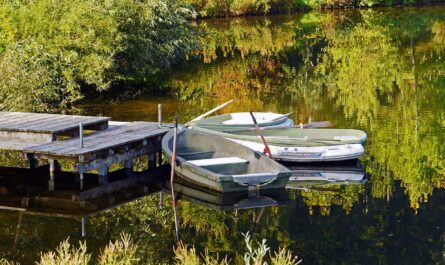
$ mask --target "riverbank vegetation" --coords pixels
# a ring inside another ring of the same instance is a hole
[[[210,62],[217,57],[217,52],[230,53],[237,50],[243,54],[258,52],[262,54],[278,51],[293,44],[294,31],[282,30],[277,31],[280,36],[267,35],[262,26],[254,28],[259,32],[243,31],[242,22],[236,31],[228,34],[222,31],[205,28],[205,22],[193,23],[189,19],[199,17],[214,17],[294,11],[298,9],[315,9],[344,6],[365,6],[407,4],[425,4],[424,0],[363,0],[343,1],[313,0],[229,0],[220,1],[184,0],[180,1],[168,0],[113,0],[109,1],[65,0],[26,0],[20,1],[0,0],[0,106],[0,110],[30,111],[39,112],[59,112],[70,109],[72,105],[87,96],[94,99],[100,95],[107,94],[118,98],[124,95],[133,95],[136,89],[152,92],[160,89],[165,80],[169,79],[171,67],[185,62],[190,58],[200,57],[206,62]],[[382,29],[376,29],[376,34],[383,34]],[[263,43],[264,48],[256,44]],[[276,44],[273,39],[281,41]],[[234,24],[241,22],[235,19]],[[240,47],[227,46],[233,44]]]
[[[123,0],[99,1],[77,0],[43,0],[39,1],[31,0],[18,1],[2,0],[0,4],[0,93],[0,110],[58,111],[65,109],[88,93],[96,93],[112,87],[152,86],[175,62],[184,60],[186,56],[196,45],[194,34],[187,20],[194,15],[193,10],[173,0],[145,0],[141,1]]]
[[[200,17],[224,17],[233,16],[256,15],[264,15],[274,13],[287,13],[305,10],[322,9],[334,9],[341,8],[364,7],[388,6],[407,5],[425,5],[443,2],[443,0],[360,0],[182,0],[193,6],[198,13]]]

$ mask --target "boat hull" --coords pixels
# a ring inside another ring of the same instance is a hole
[[[176,175],[184,180],[200,186],[200,187],[215,191],[224,193],[248,191],[250,187],[246,186],[242,186],[235,182],[231,180],[227,181],[219,181],[211,179],[204,175],[197,174],[196,170],[192,170],[183,168],[176,168],[175,171]],[[271,183],[264,186],[257,187],[261,190],[281,189],[285,188],[289,180],[289,176],[287,175],[279,174],[275,180]]]
[[[364,149],[363,145],[359,144],[334,145],[330,146],[297,147],[293,146],[290,147],[286,146],[281,146],[269,144],[273,159],[278,161],[297,162],[320,162],[343,161],[357,159],[364,155]],[[263,152],[265,146],[261,143],[243,140],[234,139],[228,138],[231,140],[259,152]]]
[[[205,188],[221,192],[227,192],[246,191],[250,189],[254,186],[258,189],[280,189],[284,188],[291,174],[287,168],[261,154],[227,139],[217,136],[187,129],[179,131],[178,138],[177,162],[174,166],[175,173],[180,177],[188,181]],[[173,133],[169,132],[164,137],[162,144],[163,151],[167,158],[171,161],[172,151],[172,141]],[[237,158],[230,164],[225,163],[221,164],[199,165],[197,161],[204,162],[228,159],[233,159],[233,157]],[[237,164],[240,159],[242,164]]]
[[[192,126],[196,125],[196,126],[210,130],[234,130],[251,129],[255,128],[255,126],[249,112],[241,112],[237,113],[226,114],[210,117],[196,122],[192,124]],[[265,112],[254,112],[254,116],[255,116],[260,127],[268,128],[272,128],[293,127],[295,123],[285,115],[275,113]]]

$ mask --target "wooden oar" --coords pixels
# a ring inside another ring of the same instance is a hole
[[[183,125],[185,126],[189,125],[192,122],[200,120],[209,115],[224,107],[233,102],[233,99],[229,101],[220,105],[217,107],[201,115],[186,123]]]
[[[267,136],[271,139],[275,140],[292,141],[333,141],[337,142],[337,141],[341,142],[342,141],[341,139],[327,138],[316,138],[302,137],[304,138],[298,137],[280,136]]]
[[[256,127],[256,130],[262,141],[265,147],[264,150],[265,153],[269,155],[270,158],[272,158],[272,154],[270,149],[268,145],[260,128],[252,112],[253,111],[249,111],[250,114]]]
[[[328,121],[322,121],[318,122],[310,122],[303,124],[303,128],[323,128],[332,127],[332,122]]]
[[[233,99],[229,101],[224,103],[213,109],[185,123],[182,127],[186,127],[192,123],[192,122],[200,120],[205,117],[211,114],[233,102]],[[164,125],[158,127],[162,128],[172,128],[175,126],[167,125],[163,124]]]
[[[265,127],[261,127],[261,130],[269,130],[278,129],[297,128],[302,128],[300,127],[307,128],[323,128],[332,127],[332,123],[329,121],[323,121],[319,122],[311,122],[300,125],[294,126],[288,127],[290,126],[281,126]],[[254,131],[257,129],[255,128],[246,128],[242,129],[233,130],[225,131],[222,132],[226,133],[232,133],[248,131]]]
[[[174,213],[175,227],[176,236],[176,240],[179,241],[179,232],[177,215],[176,206],[176,200],[174,192],[174,171],[176,164],[176,151],[177,141],[178,121],[178,113],[175,113],[175,124],[173,136],[172,159],[171,157],[171,170],[170,183],[172,195],[172,201]]]
[[[277,120],[281,119],[285,117],[287,117],[293,114],[294,114],[294,112],[291,112],[281,115],[278,117],[274,119],[273,119],[270,121],[268,122],[273,122]]]

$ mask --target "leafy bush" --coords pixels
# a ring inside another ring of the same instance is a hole
[[[194,12],[173,0],[0,0],[0,76],[2,80],[0,87],[0,109],[46,111],[64,108],[82,97],[81,89],[104,90],[119,82],[126,82],[149,85],[155,82],[160,73],[169,69],[172,63],[184,58],[188,51],[196,48],[194,35],[187,22],[188,17],[192,16]]]

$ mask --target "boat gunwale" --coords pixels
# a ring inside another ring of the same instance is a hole
[[[201,178],[205,178],[218,183],[236,183],[233,176],[237,174],[226,175],[212,171],[204,167],[197,166],[177,154],[177,161],[180,167],[185,166],[185,169],[190,171],[190,169],[197,175]],[[288,178],[291,176],[291,172],[288,168],[278,162],[271,160],[276,164],[276,168],[277,172],[266,172],[266,173],[275,175],[275,180],[282,178]],[[168,147],[168,143],[172,137],[172,132],[168,132],[164,137],[162,141],[162,146]],[[234,142],[222,137],[228,143],[239,145],[240,148],[244,148],[249,150],[255,154],[255,151],[238,143]],[[171,158],[173,152],[168,148],[162,148],[167,157]],[[220,136],[199,131],[191,130],[193,132],[207,135],[211,137],[220,137]],[[180,171],[175,173],[185,178],[189,179],[188,177],[183,175]],[[178,132],[178,135],[186,131],[191,129],[183,129]],[[271,159],[266,156],[260,153],[260,155],[268,159]],[[198,172],[204,174],[197,174]]]

